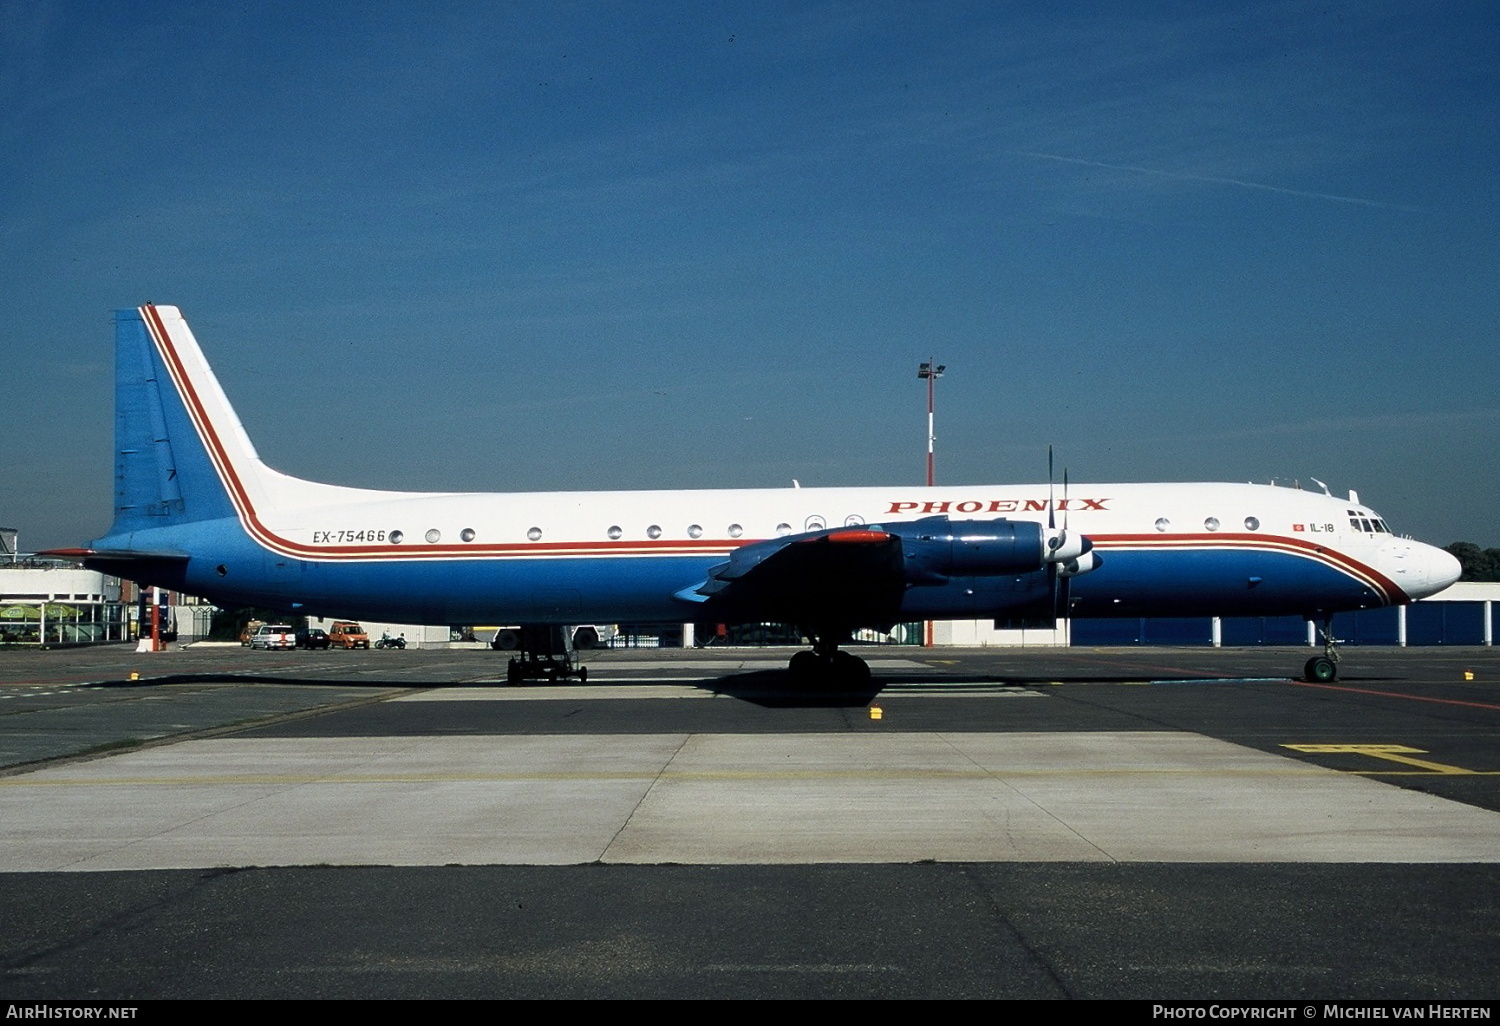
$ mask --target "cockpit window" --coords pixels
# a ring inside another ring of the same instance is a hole
[[[1381,518],[1361,513],[1355,510],[1348,510],[1349,522],[1352,529],[1367,533],[1391,533]]]

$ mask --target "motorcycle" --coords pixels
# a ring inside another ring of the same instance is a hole
[[[387,632],[383,632],[382,637],[375,642],[375,648],[380,649],[397,649],[404,650],[406,647],[406,640],[404,634],[395,638],[391,638]]]

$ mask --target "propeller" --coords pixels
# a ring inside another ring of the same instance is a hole
[[[1063,525],[1058,529],[1055,514],[1054,458],[1053,449],[1049,444],[1048,459],[1049,498],[1046,538],[1048,582],[1053,619],[1067,616],[1070,608],[1071,578],[1094,570],[1102,562],[1092,551],[1092,542],[1081,534],[1075,535],[1069,531],[1070,510],[1068,501],[1069,485],[1067,468],[1063,474]]]
[[[1056,525],[1053,450],[1049,444],[1049,485],[1048,518],[1046,537],[1046,558],[1049,564],[1068,563],[1077,559],[1092,549],[1092,543],[1081,535],[1071,535],[1068,529],[1068,471],[1064,469],[1064,514],[1063,527],[1059,530]]]

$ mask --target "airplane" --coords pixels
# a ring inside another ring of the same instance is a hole
[[[515,623],[538,626],[602,622],[779,622],[797,625],[813,644],[789,663],[793,679],[809,686],[858,685],[870,680],[868,665],[842,648],[856,630],[922,620],[994,618],[997,625],[1055,625],[1057,618],[1298,615],[1322,624],[1325,651],[1303,667],[1308,680],[1335,680],[1339,656],[1329,627],[1335,612],[1404,604],[1442,590],[1461,574],[1457,559],[1439,548],[1397,536],[1352,490],[1346,500],[1298,488],[1228,483],[1089,484],[1056,492],[1049,463],[1048,484],[531,493],[420,493],[360,489],[297,479],[263,464],[178,308],[151,304],[116,312],[116,487],[113,524],[105,535],[81,548],[52,551],[122,578],[201,596],[222,607],[260,606],[300,614],[418,623]]]

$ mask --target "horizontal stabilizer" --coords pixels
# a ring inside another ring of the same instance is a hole
[[[104,550],[85,548],[66,548],[42,551],[35,554],[39,556],[65,559],[89,565],[98,564],[134,564],[144,562],[175,562],[186,563],[191,557],[186,553],[174,551],[116,550]]]

